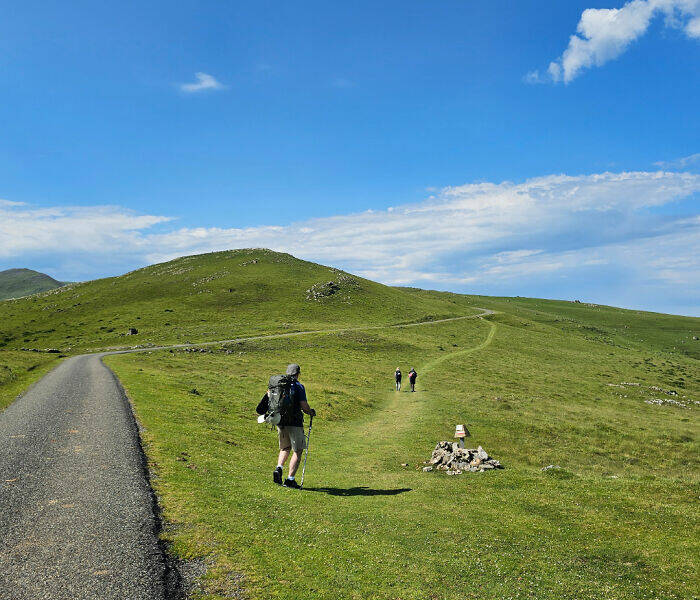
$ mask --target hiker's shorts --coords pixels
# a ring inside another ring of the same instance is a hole
[[[306,447],[306,440],[303,427],[289,426],[278,427],[279,441],[279,446],[280,450],[289,449],[291,445],[292,451],[296,452],[304,450]]]

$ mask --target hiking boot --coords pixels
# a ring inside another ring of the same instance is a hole
[[[300,489],[301,487],[294,479],[287,478],[284,482],[283,486],[289,488]]]
[[[282,473],[283,473],[281,468],[277,467],[273,472],[273,481],[275,484],[282,485]]]

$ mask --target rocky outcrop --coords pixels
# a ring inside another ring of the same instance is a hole
[[[320,301],[324,299],[335,295],[342,291],[348,291],[353,288],[357,287],[357,280],[346,274],[340,274],[337,280],[330,281],[322,283],[318,283],[306,290],[306,296],[307,300]]]

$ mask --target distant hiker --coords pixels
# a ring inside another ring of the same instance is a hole
[[[417,376],[417,372],[412,367],[408,374],[410,386],[411,388],[411,392],[415,392],[415,384]]]
[[[396,391],[400,391],[401,387],[402,374],[399,368],[400,367],[397,367],[395,373],[395,375]]]
[[[274,483],[292,488],[300,488],[295,479],[295,475],[300,464],[303,451],[307,445],[304,430],[303,413],[315,416],[315,410],[310,407],[307,401],[305,388],[298,380],[301,371],[299,364],[291,364],[287,367],[285,376],[271,376],[268,390],[258,406],[257,411],[266,422],[277,424],[279,443],[279,454],[277,466],[273,472],[273,479]],[[289,465],[288,477],[283,481],[283,467],[291,451],[292,455]]]

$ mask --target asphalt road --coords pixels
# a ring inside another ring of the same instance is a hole
[[[181,596],[177,571],[170,569],[158,541],[157,507],[150,484],[135,420],[128,401],[115,375],[101,362],[102,353],[69,358],[34,385],[0,415],[0,600],[169,600]],[[320,331],[308,331],[240,338],[231,341],[286,337],[336,331],[425,326],[448,321],[482,317],[494,312],[483,308],[480,314],[405,325],[374,326]],[[226,343],[225,341],[123,350],[109,353],[138,352]]]
[[[0,415],[0,599],[5,600],[78,600],[89,599],[150,600],[168,597],[165,559],[157,540],[157,521],[153,496],[147,477],[136,424],[127,400],[115,377],[96,354],[69,358],[47,375]]]

